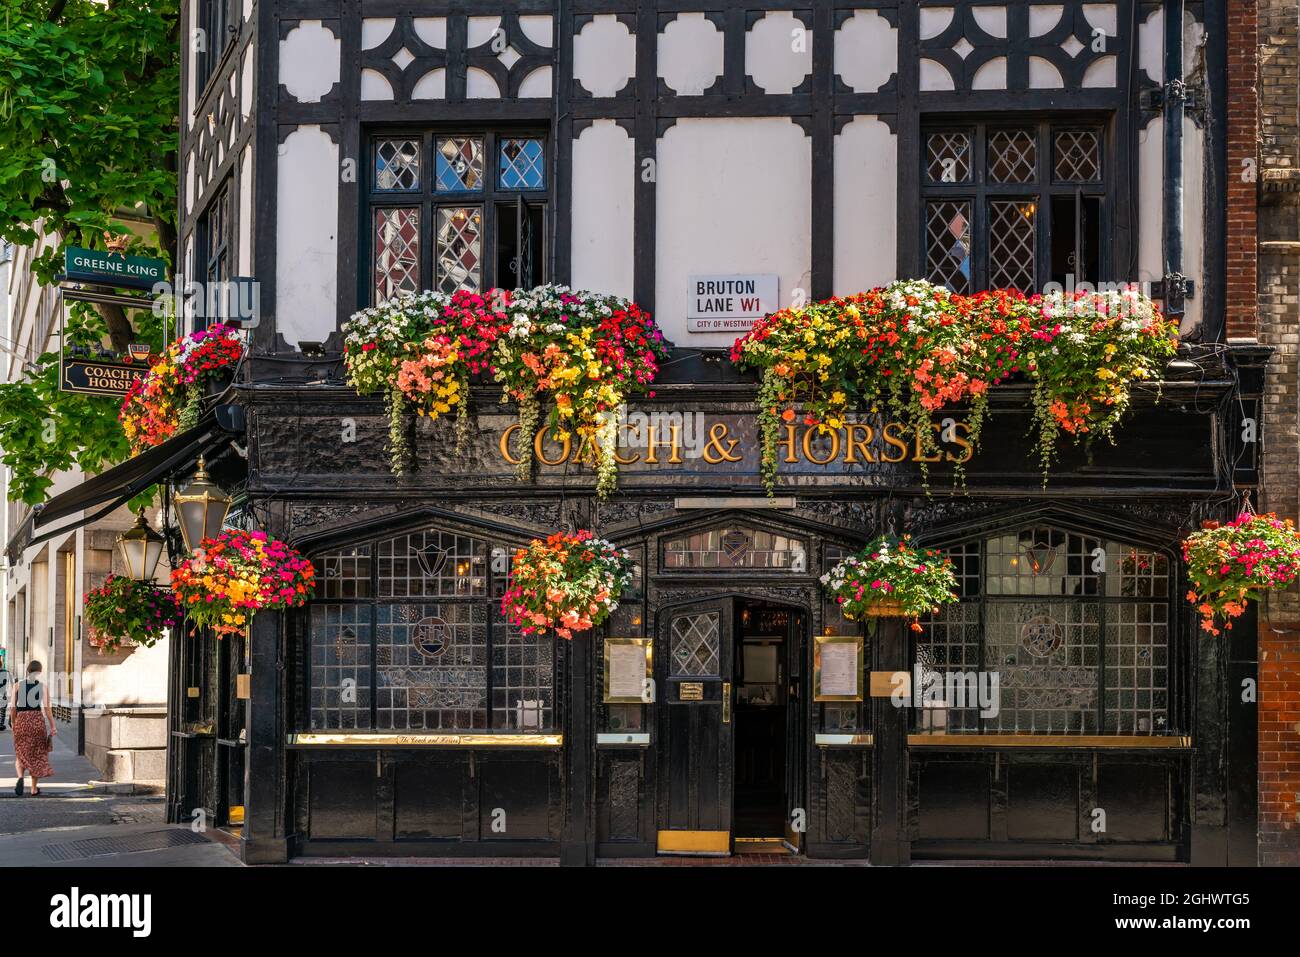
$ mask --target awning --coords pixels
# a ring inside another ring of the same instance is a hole
[[[196,426],[96,476],[34,508],[29,520],[22,525],[8,544],[9,561],[16,563],[23,550],[48,539],[94,522],[160,481],[192,465],[200,455],[210,457],[233,438],[242,433],[242,409],[236,406],[219,406]],[[58,520],[79,512],[83,513],[80,518],[52,527]]]

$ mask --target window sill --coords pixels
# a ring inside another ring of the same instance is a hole
[[[564,741],[562,734],[546,733],[480,733],[452,734],[443,733],[337,732],[302,732],[287,735],[286,746],[292,749],[327,748],[397,748],[420,747],[445,748],[562,748]]]
[[[946,734],[908,734],[908,747],[965,748],[1058,748],[1121,749],[1162,749],[1189,750],[1192,746],[1191,736],[1181,735],[1058,735],[1022,733],[1018,734]]]

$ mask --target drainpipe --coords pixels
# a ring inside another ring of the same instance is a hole
[[[1183,78],[1183,0],[1164,0],[1164,81],[1163,114],[1164,150],[1163,215],[1163,272],[1165,312],[1178,317],[1183,314],[1187,288],[1186,277],[1182,274],[1184,225],[1183,214],[1184,175],[1183,148],[1183,125],[1185,110],[1186,90]]]

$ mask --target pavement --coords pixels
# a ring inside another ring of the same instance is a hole
[[[43,867],[56,866],[97,867],[242,866],[221,833],[193,832],[188,825],[166,825],[164,799],[161,793],[135,793],[146,789],[134,785],[99,781],[100,772],[88,759],[74,752],[75,741],[65,733],[56,734],[54,750],[49,758],[55,775],[40,782],[41,794],[32,798],[28,778],[23,798],[14,795],[15,773],[12,733],[6,730],[0,734],[0,867]]]

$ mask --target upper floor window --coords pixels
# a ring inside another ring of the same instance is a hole
[[[229,10],[230,0],[199,0],[198,22],[201,33],[195,46],[196,55],[195,62],[197,77],[196,89],[201,92],[206,86],[223,55],[229,42],[233,40],[234,32]]]
[[[431,528],[338,549],[315,558],[320,572],[320,593],[310,606],[307,716],[311,730],[342,729],[420,731],[537,731],[552,728],[555,718],[555,638],[522,635],[502,617],[499,606],[512,548],[474,536]]]
[[[923,130],[921,220],[924,268],[928,279],[961,294],[987,288],[1013,288],[1031,294],[1053,281],[1065,287],[1104,280],[1107,267],[1104,239],[1110,214],[1107,198],[1111,173],[1106,164],[1104,131],[1099,124],[1047,121],[1030,123],[962,123],[926,126]]]
[[[925,633],[916,640],[916,660],[923,670],[945,677],[937,706],[917,711],[918,729],[936,732],[1142,735],[1168,733],[1179,725],[1172,608],[1173,570],[1168,555],[1146,547],[1043,524],[998,532],[953,546],[947,552],[956,565],[960,599],[925,623]],[[959,686],[954,677],[998,674],[999,692],[995,713],[982,714],[979,704],[946,694]]]
[[[201,308],[195,308],[194,329],[201,329],[225,319],[226,301],[221,293],[224,286],[231,278],[231,259],[233,248],[233,225],[231,205],[231,181],[228,177],[216,191],[198,220],[195,236],[195,277],[202,283],[204,296]]]
[[[375,304],[400,293],[429,288],[448,292],[529,287],[545,282],[545,245],[548,176],[546,140],[538,134],[448,131],[374,136],[370,144],[371,158],[366,225],[370,262],[369,300]]]

